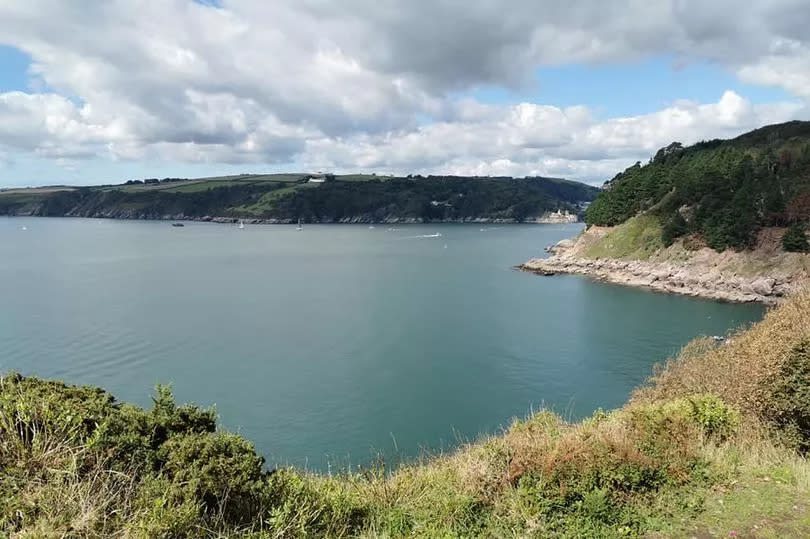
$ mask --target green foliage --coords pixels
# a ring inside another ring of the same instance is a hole
[[[780,433],[783,439],[804,452],[810,451],[810,338],[803,341],[792,350],[788,359],[780,370],[769,382],[770,390],[768,404],[765,409],[767,417]]]
[[[791,122],[764,128],[732,140],[702,142],[686,148],[675,143],[659,151],[648,165],[636,164],[607,182],[604,189],[585,212],[587,224],[615,226],[646,210],[658,214],[663,222],[662,241],[666,246],[688,232],[701,234],[708,245],[719,251],[729,248],[742,249],[753,246],[759,228],[766,226],[784,226],[794,211],[802,211],[806,204],[796,204],[797,199],[806,188],[810,170],[810,154],[807,150],[810,137],[810,122]],[[681,213],[684,207],[688,210],[688,218]]]
[[[804,228],[801,224],[794,224],[787,229],[782,238],[782,245],[784,250],[790,252],[806,252],[810,251],[810,244],[808,241]]]
[[[588,247],[585,252],[585,257],[594,258],[647,259],[657,252],[663,245],[661,237],[661,227],[658,217],[650,214],[643,214],[632,218],[609,232],[598,242]]]
[[[708,436],[724,440],[736,432],[740,423],[739,413],[714,395],[698,395],[686,399],[689,405],[691,417],[703,431]]]
[[[667,221],[664,225],[661,232],[661,238],[664,246],[671,246],[677,238],[687,233],[688,229],[687,223],[680,212],[675,212]]]
[[[537,515],[545,535],[572,537],[639,535],[658,526],[654,500],[667,499],[667,508],[685,513],[698,511],[701,503],[683,494],[686,487],[696,489],[715,481],[715,474],[700,452],[703,444],[717,445],[736,432],[739,425],[739,414],[713,395],[696,395],[691,397],[641,406],[632,406],[628,410],[609,413],[599,412],[574,430],[558,438],[539,456],[540,462],[522,465],[523,472],[517,483],[517,497],[525,512]]]
[[[651,531],[673,529],[672,523],[701,514],[705,494],[719,477],[704,458],[706,443],[715,446],[738,431],[739,414],[713,395],[698,395],[610,412],[597,411],[591,419],[573,426],[546,411],[514,425],[505,435],[465,450],[469,452],[425,464],[407,465],[393,472],[379,468],[338,476],[318,476],[289,469],[267,470],[251,444],[239,436],[216,431],[214,412],[176,403],[167,387],[158,386],[150,411],[118,403],[104,391],[12,375],[0,379],[0,533],[12,536],[249,537],[443,537],[514,536],[607,537],[640,536]],[[774,391],[789,408],[783,415],[806,430],[810,413],[800,407],[808,402],[808,346],[798,350],[783,387]],[[487,480],[469,482],[482,471],[491,475]]]
[[[642,431],[656,435],[666,435],[674,429],[689,425],[695,426],[706,436],[720,440],[724,440],[736,432],[740,422],[739,413],[714,395],[695,395],[685,398],[676,399],[646,406],[631,412],[634,420],[638,425],[644,425]]]
[[[162,475],[170,479],[170,502],[180,504],[187,501],[201,504],[201,508],[205,514],[218,516],[229,524],[245,524],[261,512],[264,487],[263,459],[257,455],[251,443],[238,436],[227,434],[192,434],[172,437],[160,446],[159,457],[163,464],[160,469]]]
[[[592,200],[598,192],[596,188],[580,183],[551,178],[479,178],[444,176],[389,178],[344,176],[319,184],[284,181],[262,181],[261,176],[163,185],[128,185],[117,188],[85,188],[39,195],[35,199],[0,194],[0,214],[12,214],[23,210],[44,216],[107,216],[129,218],[159,218],[166,215],[202,218],[206,216],[249,217],[311,222],[334,222],[342,219],[380,221],[388,217],[420,219],[425,221],[470,219],[480,217],[512,219],[519,221],[558,209],[576,212],[578,202]]]

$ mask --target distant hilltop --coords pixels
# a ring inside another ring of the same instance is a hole
[[[63,216],[106,218],[225,221],[243,219],[258,223],[287,223],[301,221],[314,223],[370,222],[576,222],[589,202],[599,193],[599,189],[585,184],[557,178],[537,177],[516,178],[506,177],[420,176],[335,175],[327,173],[251,174],[191,179],[175,178],[131,180],[119,185],[77,187],[59,186],[0,190],[0,215]]]

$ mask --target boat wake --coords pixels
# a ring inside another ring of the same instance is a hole
[[[436,233],[432,234],[428,234],[412,236],[409,236],[403,239],[416,239],[435,238],[442,237],[442,233]]]

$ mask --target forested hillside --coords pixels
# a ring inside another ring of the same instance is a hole
[[[678,238],[689,235],[719,251],[727,248],[742,249],[752,247],[761,227],[790,227],[784,245],[789,250],[807,250],[805,231],[810,219],[810,122],[795,121],[761,128],[730,140],[712,140],[685,147],[675,142],[657,152],[646,165],[637,163],[607,182],[604,190],[586,211],[586,224],[608,226],[617,225],[644,211],[660,220],[663,244],[668,245]]]
[[[264,219],[279,221],[332,222],[349,221],[371,222],[406,219],[427,221],[483,219],[504,219],[518,222],[556,210],[578,211],[580,202],[593,200],[599,189],[580,183],[552,178],[479,178],[446,176],[413,177],[341,176],[327,175],[314,181],[307,175],[248,175],[223,179],[187,180],[169,179],[110,186],[54,189],[43,191],[19,189],[0,193],[0,214],[21,215],[138,218],[142,219],[223,217]]]

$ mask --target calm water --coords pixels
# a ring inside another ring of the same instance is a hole
[[[306,226],[302,233],[289,226],[253,226],[241,231],[230,225],[192,223],[173,229],[168,223],[70,219],[0,218],[0,369],[102,386],[122,399],[146,405],[155,382],[172,382],[179,400],[216,405],[225,426],[252,439],[271,463],[291,463],[323,469],[330,463],[363,463],[379,452],[414,456],[423,448],[437,450],[507,424],[510,418],[545,405],[573,418],[620,405],[657,363],[699,334],[719,334],[762,317],[761,307],[716,303],[603,284],[572,276],[543,278],[509,269],[542,251],[542,247],[578,232],[580,225],[481,226],[477,225],[401,225],[398,230],[347,225]],[[438,238],[418,237],[441,232]]]

